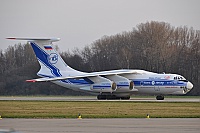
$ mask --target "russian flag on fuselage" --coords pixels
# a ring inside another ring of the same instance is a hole
[[[52,46],[51,46],[48,45],[43,47],[47,50],[52,50],[53,49]]]

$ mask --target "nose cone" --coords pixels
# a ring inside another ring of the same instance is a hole
[[[187,86],[186,86],[188,90],[191,90],[193,88],[193,84],[192,83],[188,81]]]

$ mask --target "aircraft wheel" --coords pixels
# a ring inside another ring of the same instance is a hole
[[[107,94],[106,99],[110,100],[114,100],[121,99],[119,98],[114,95],[108,95]]]
[[[98,95],[97,98],[99,100],[106,100],[106,95]]]
[[[121,97],[122,100],[129,100],[130,98],[130,96],[126,96],[128,97]]]
[[[107,100],[111,100],[114,99],[114,96],[110,95],[107,95],[106,98]]]
[[[156,99],[159,100],[164,100],[164,96],[160,95],[161,96],[156,96]]]

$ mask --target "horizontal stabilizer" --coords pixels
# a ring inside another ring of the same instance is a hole
[[[46,81],[50,81],[48,80],[52,81],[52,78],[48,78],[44,77],[46,78],[40,78],[34,79],[26,80],[26,82],[41,82],[44,81],[42,82]]]
[[[48,41],[53,42],[58,41],[61,39],[59,38],[22,38],[21,38],[10,37],[5,39],[9,39],[16,40],[21,40],[34,41]]]

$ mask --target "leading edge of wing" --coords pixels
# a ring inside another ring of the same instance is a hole
[[[80,75],[68,76],[55,77],[51,78],[47,77],[35,79],[27,80],[25,81],[30,82],[37,82],[52,81],[62,80],[71,79],[76,79],[93,77],[104,76],[116,75],[129,74],[143,74],[148,71],[138,70],[114,70],[112,71],[106,71],[98,72],[88,73]]]

